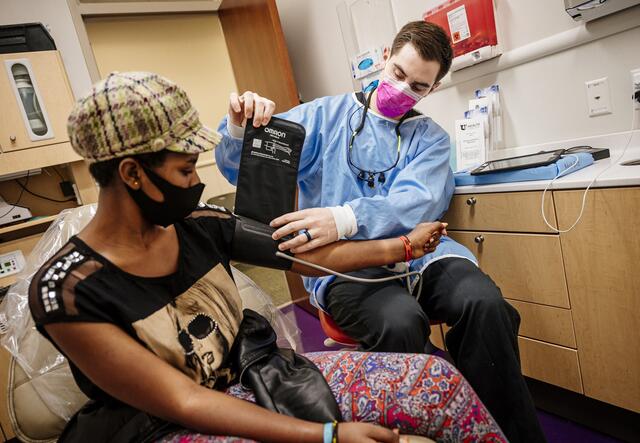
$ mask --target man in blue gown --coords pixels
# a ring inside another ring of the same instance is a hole
[[[414,105],[435,89],[451,65],[452,51],[446,34],[437,26],[419,21],[406,24],[394,39],[379,85],[369,94],[349,94],[320,98],[296,107],[277,116],[302,124],[307,133],[298,173],[299,211],[281,216],[271,223],[276,228],[275,238],[303,232],[280,246],[296,254],[341,239],[375,239],[405,234],[420,222],[440,219],[447,209],[454,190],[453,176],[449,165],[450,141],[448,134],[430,118],[412,109]],[[447,347],[457,366],[469,381],[512,442],[539,442],[545,440],[520,368],[517,337],[520,318],[516,310],[505,301],[495,283],[477,267],[477,262],[469,249],[444,236],[435,252],[410,263],[409,270],[421,272],[423,280],[422,293],[416,294],[415,280],[409,285],[400,280],[377,284],[357,283],[335,277],[305,278],[304,283],[314,305],[328,312],[344,332],[358,341],[364,350],[419,353],[431,351],[429,318],[445,322],[451,328],[446,336]],[[242,124],[252,116],[255,125],[267,124],[274,110],[274,103],[250,91],[241,95],[231,94],[229,115],[219,126],[224,139],[215,152],[218,168],[231,183],[236,184],[244,131]],[[363,277],[379,277],[406,270],[408,265],[401,263],[391,267],[364,270],[354,274]]]

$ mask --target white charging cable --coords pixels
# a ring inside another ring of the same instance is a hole
[[[552,230],[558,233],[563,232],[568,232],[574,228],[580,220],[583,214],[585,206],[587,192],[594,182],[597,177],[593,179],[586,189],[583,195],[582,202],[582,206],[579,214],[577,219],[569,229],[565,230],[560,230],[555,227],[551,225],[546,217],[544,205],[546,193],[548,190],[557,179],[567,174],[574,168],[578,165],[579,161],[578,157],[574,155],[570,156],[575,158],[575,162],[566,169],[558,173],[543,190],[541,204],[541,211],[543,219],[546,225]]]
[[[546,193],[557,179],[562,177],[569,173],[574,168],[579,164],[579,157],[572,155],[576,159],[574,163],[569,166],[566,170],[559,172],[555,178],[551,180],[542,193],[541,206],[541,211],[544,222],[551,230],[557,233],[566,233],[570,231],[578,224],[582,217],[586,206],[586,198],[588,192],[598,179],[601,176],[612,167],[620,162],[625,155],[627,150],[630,145],[634,135],[635,121],[635,110],[632,109],[631,131],[627,142],[622,152],[615,161],[611,162],[609,166],[604,169],[593,178],[583,193],[581,208],[578,216],[574,223],[567,229],[559,229],[551,225],[546,217],[544,206]]]
[[[406,273],[386,277],[376,278],[367,278],[357,277],[341,273],[319,265],[307,261],[299,258],[288,255],[278,251],[275,256],[282,258],[307,266],[311,267],[320,271],[355,282],[368,284],[385,282],[405,278],[409,278],[414,275],[418,278],[417,285],[418,290],[416,298],[417,300],[419,298],[422,292],[422,274],[418,271],[413,271]]]

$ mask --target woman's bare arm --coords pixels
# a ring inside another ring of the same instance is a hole
[[[316,443],[322,441],[322,425],[301,420],[275,413],[250,403],[198,385],[184,374],[159,358],[114,325],[105,323],[58,323],[44,326],[47,331],[58,345],[82,372],[95,384],[110,395],[143,411],[193,430],[207,434],[236,436],[268,442]]]
[[[338,272],[343,272],[397,263],[405,260],[405,251],[404,244],[398,237],[383,240],[349,241],[340,241],[317,248],[305,253],[297,254],[296,257]],[[446,235],[446,224],[438,222],[431,223],[421,223],[407,236],[412,243],[413,258],[419,258],[435,249],[439,241],[440,235]],[[312,267],[294,263],[290,271],[309,276],[326,275]],[[435,239],[430,243],[429,242],[431,238]]]

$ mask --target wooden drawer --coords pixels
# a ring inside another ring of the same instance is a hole
[[[570,307],[562,259],[559,235],[514,234],[448,231],[451,237],[471,250],[478,260],[482,270],[490,276],[501,289],[503,296],[510,299],[566,308]],[[476,237],[481,237],[482,243],[476,243]]]
[[[522,336],[576,349],[576,343],[571,314],[570,310],[514,300],[507,300],[511,305],[519,311],[521,318],[521,323],[519,333]]]
[[[541,213],[541,205],[542,191],[521,192],[454,195],[449,208],[444,218],[449,224],[449,229],[515,232],[537,232],[541,233],[554,232],[544,223]],[[554,209],[552,193],[548,192],[545,197],[545,214],[550,224],[556,227],[556,217]]]
[[[523,374],[529,377],[567,389],[579,393],[583,393],[582,383],[577,352],[576,350],[563,347],[519,336],[518,340]]]

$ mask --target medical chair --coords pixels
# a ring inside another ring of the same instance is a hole
[[[19,440],[26,443],[54,443],[68,421],[63,416],[70,416],[88,400],[75,384],[66,361],[50,369],[41,370],[38,375],[30,377],[13,355],[10,362],[7,390],[7,403],[9,415],[14,432]],[[248,277],[236,269],[232,267],[232,273],[242,299],[244,308],[248,308],[258,312],[268,319],[278,334],[278,345],[299,348],[299,330],[287,320],[273,304],[269,296]],[[69,237],[77,232],[80,224],[76,224],[73,230],[69,229],[69,218],[73,218],[74,211],[86,218],[87,206],[64,211],[52,225],[43,237],[48,237],[47,241],[40,240],[33,253],[42,252],[44,243],[59,245],[66,243]],[[54,360],[59,353],[51,344],[42,337],[37,337],[37,345],[29,348],[34,351],[29,355],[29,363],[32,368],[46,368],[50,361]],[[56,404],[57,398],[49,394],[52,392],[61,392],[60,404]],[[29,328],[33,328],[33,321],[29,318]],[[51,236],[57,236],[56,242],[51,241]],[[48,251],[48,256],[52,256],[56,251]],[[42,389],[43,382],[47,387],[46,391]],[[66,218],[64,224],[59,220]]]
[[[350,337],[342,331],[329,314],[320,309],[319,308],[318,314],[322,330],[323,330],[327,337],[324,341],[324,345],[327,347],[331,347],[337,345],[342,345],[355,348],[358,344],[358,342]]]

